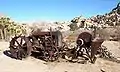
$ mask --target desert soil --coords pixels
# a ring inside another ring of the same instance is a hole
[[[47,63],[41,60],[33,58],[34,57],[28,57],[28,58],[23,60],[19,60],[13,59],[3,54],[3,50],[4,52],[7,48],[8,50],[9,44],[8,42],[0,42],[0,72],[105,72],[103,71],[108,72],[120,72],[120,64],[106,60],[98,58],[97,57],[97,62],[96,60],[95,64],[89,64],[91,63],[83,64],[75,63],[65,62],[63,61],[59,62]],[[120,50],[120,49],[117,50],[115,48],[119,48],[120,45],[119,43],[106,41],[104,44],[105,45],[109,47],[109,48],[113,48],[112,50],[115,50],[112,52],[118,53],[118,50]]]

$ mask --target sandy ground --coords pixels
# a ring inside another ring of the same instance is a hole
[[[8,42],[0,42],[0,72],[102,72],[101,70],[105,71],[106,72],[120,72],[120,64],[118,64],[114,62],[109,61],[98,58],[97,59],[96,63],[94,64],[86,63],[88,64],[83,64],[75,63],[65,62],[63,61],[61,62],[47,63],[41,60],[33,58],[34,57],[30,57],[21,61],[22,60],[19,60],[13,59],[3,54],[3,51],[8,48],[9,44]],[[116,49],[115,45],[116,47],[116,45],[112,43],[113,44],[109,44],[112,42],[106,42],[105,44],[109,45],[113,45],[108,47],[110,47],[114,46]]]

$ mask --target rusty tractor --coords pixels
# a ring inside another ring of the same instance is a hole
[[[25,58],[33,54],[34,54],[35,57],[42,59],[46,61],[52,61],[56,60],[59,56],[59,52],[62,47],[62,35],[60,31],[56,31],[52,32],[54,31],[46,32],[41,32],[38,30],[39,31],[34,31],[32,34],[32,35],[25,37],[27,36],[20,36],[22,35],[16,36],[13,38],[12,39],[10,42],[10,48],[9,46],[11,54],[13,58],[19,59],[22,60],[20,59]]]
[[[62,40],[62,33],[59,31],[52,31],[50,30],[49,32],[45,32],[38,30],[36,31],[34,31],[31,35],[27,36],[23,36],[19,35],[20,36],[15,36],[10,42],[10,47],[9,45],[11,56],[11,57],[22,60],[22,59],[27,57],[31,55],[32,55],[37,58],[47,61],[53,61],[57,60],[61,56],[65,58],[66,55],[71,55],[72,59],[77,59],[75,58],[82,57],[87,59],[85,60],[89,60],[91,63],[95,63],[97,53],[98,54],[103,54],[104,50],[102,49],[101,45],[104,41],[103,39],[99,37],[93,38],[93,37],[90,33],[86,32],[84,32],[80,33],[76,41],[77,46],[76,46],[72,49],[66,49],[67,47],[63,41]]]

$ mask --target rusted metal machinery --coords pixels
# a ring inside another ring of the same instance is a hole
[[[102,44],[104,40],[99,37],[97,38],[93,38],[93,37],[90,33],[86,32],[84,32],[80,33],[76,41],[77,46],[76,46],[72,49],[67,49],[67,47],[63,41],[62,40],[62,33],[59,31],[52,31],[50,30],[49,32],[45,32],[38,30],[33,32],[32,33],[31,35],[26,37],[27,36],[20,36],[22,35],[16,36],[10,41],[10,52],[12,57],[17,59],[21,59],[20,60],[29,56],[32,55],[37,58],[39,58],[46,61],[54,61],[58,59],[58,58],[62,56],[63,57],[65,57],[67,55],[73,59],[78,59],[78,57],[82,57],[86,59],[84,60],[88,60],[92,63],[94,63],[96,59],[96,55],[98,54],[102,54],[102,56],[108,55],[104,52],[106,51],[101,47],[101,43]]]
[[[32,33],[33,34],[27,37],[23,36],[20,35],[13,38],[12,39],[10,42],[10,50],[12,57],[17,58],[15,59],[19,59],[26,58],[28,56],[32,55],[34,52],[35,57],[42,59],[46,61],[52,61],[56,60],[59,56],[59,52],[62,47],[62,35],[60,31],[54,31],[46,32],[42,32],[38,30],[36,31],[35,31]],[[35,55],[36,54],[38,55]]]
[[[96,59],[95,55],[96,55],[98,51],[100,51],[101,48],[102,50],[101,45],[102,44],[104,40],[102,38],[98,37],[97,37],[93,39],[91,34],[87,32],[84,32],[82,33],[78,36],[77,42],[76,55],[77,53],[76,57],[77,56],[81,55],[80,56],[86,55],[91,62],[92,63],[94,63]]]
[[[90,33],[86,32],[81,32],[83,33],[80,33],[76,41],[77,46],[72,49],[68,49],[64,55],[67,56],[67,59],[71,57],[70,61],[75,60],[73,59],[78,59],[78,57],[86,58],[83,60],[88,60],[92,63],[94,63],[96,59],[95,54],[96,56],[99,52],[99,54],[103,53],[103,48],[102,50],[101,44],[102,44],[104,40],[103,39],[99,37],[100,38],[95,37],[97,38],[93,38],[93,37]]]

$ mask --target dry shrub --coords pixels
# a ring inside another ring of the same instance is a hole
[[[77,23],[71,23],[69,26],[71,31],[74,31],[78,29]]]
[[[68,36],[66,38],[68,42],[75,42],[76,41],[78,36],[79,36],[79,34],[83,32],[87,32],[93,35],[93,32],[89,30],[79,29],[78,30],[72,31],[70,31]]]
[[[116,41],[120,40],[120,27],[108,27],[110,28],[106,28],[99,30],[96,31],[96,34],[100,34],[100,36],[106,40],[116,40]]]

